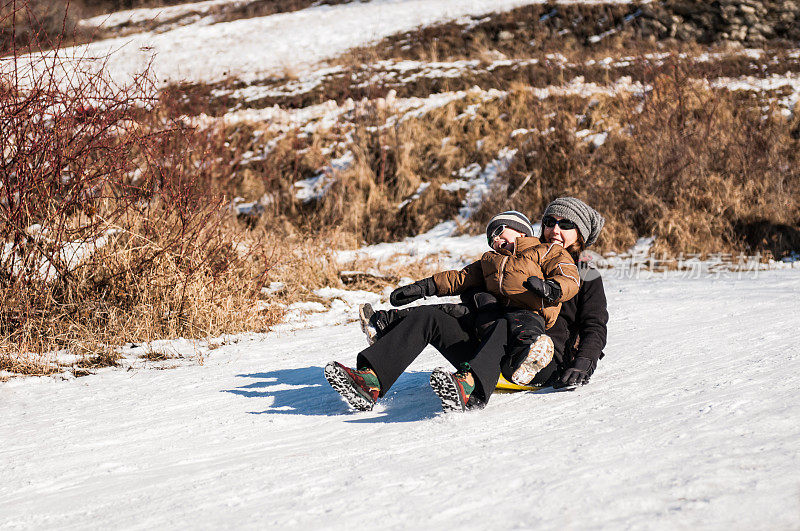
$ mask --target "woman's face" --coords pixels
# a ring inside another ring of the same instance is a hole
[[[552,228],[543,223],[543,237],[546,242],[553,243],[559,243],[562,247],[566,248],[578,241],[578,230],[575,228],[567,230],[563,230],[557,223]],[[565,218],[558,216],[550,216],[559,221],[563,220]]]

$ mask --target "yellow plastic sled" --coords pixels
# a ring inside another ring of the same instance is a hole
[[[541,386],[521,385],[512,383],[507,380],[500,374],[500,378],[497,384],[495,392],[508,393],[512,392],[525,391],[538,391],[545,388]]]

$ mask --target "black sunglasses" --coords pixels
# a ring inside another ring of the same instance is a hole
[[[546,216],[542,219],[542,223],[545,227],[552,228],[558,225],[561,230],[566,230],[577,229],[577,225],[573,222],[566,219],[557,220],[554,216]]]
[[[500,225],[488,235],[488,241],[490,246],[491,246],[495,238],[496,238],[508,227],[505,225]]]

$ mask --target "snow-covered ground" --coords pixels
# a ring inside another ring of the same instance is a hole
[[[334,324],[320,318],[320,326],[242,338],[204,353],[204,365],[184,361],[172,370],[105,370],[96,375],[65,381],[49,378],[15,380],[0,386],[0,528],[321,528],[342,529],[368,525],[384,528],[689,529],[797,529],[800,518],[800,351],[796,339],[800,271],[793,269],[718,279],[684,279],[678,274],[648,279],[606,279],[611,315],[607,352],[589,386],[572,393],[495,395],[485,411],[444,415],[428,383],[428,371],[443,362],[434,351],[426,351],[372,413],[351,413],[322,377],[322,366],[332,358],[350,363],[366,343],[356,323]],[[353,314],[354,300],[335,311]]]
[[[113,13],[100,15],[82,20],[80,25],[88,27],[100,27],[109,29],[124,25],[137,24],[145,22],[169,20],[186,15],[194,14],[203,15],[213,8],[231,6],[249,5],[254,0],[206,0],[206,1],[181,4],[170,6],[162,6],[154,8],[140,8],[118,11]]]
[[[611,316],[607,354],[589,386],[572,393],[498,394],[484,411],[444,415],[428,383],[429,371],[444,361],[429,348],[372,413],[352,413],[323,379],[322,367],[333,358],[350,364],[366,343],[354,321],[358,303],[386,304],[386,294],[325,289],[314,294],[330,303],[306,302],[290,306],[286,321],[269,334],[218,338],[212,345],[176,340],[150,346],[186,356],[155,363],[142,361],[143,346],[127,348],[123,368],[103,369],[93,376],[13,379],[0,385],[0,528],[348,528],[374,525],[382,528],[689,529],[800,529],[800,350],[796,338],[800,301],[800,262],[781,269],[711,276],[707,270],[630,277],[618,268],[605,274]],[[529,4],[537,0],[375,0],[211,25],[200,22],[158,34],[144,33],[76,49],[76,55],[102,56],[115,49],[108,66],[120,79],[142,67],[155,52],[160,81],[215,81],[229,74],[248,81],[284,69],[298,75],[295,86],[314,87],[320,72],[301,75],[310,64],[387,35],[425,24]],[[441,265],[454,268],[481,253],[484,236],[452,236],[469,216],[506,159],[501,152],[492,166],[465,169],[456,184],[470,190],[458,217],[416,237],[338,254],[341,261],[372,260],[379,265],[437,257]],[[354,105],[330,103],[293,111],[276,108],[230,112],[225,120],[271,120],[287,126],[321,127]],[[796,103],[797,78],[791,73],[766,79],[723,79],[719,83],[739,90],[792,87],[787,105]],[[467,95],[467,91],[393,100],[400,117],[423,111]],[[539,89],[543,98],[555,90],[596,91],[643,90],[627,81],[603,87],[577,79],[567,86]],[[586,141],[601,142],[597,132],[579,131]],[[153,14],[134,10],[123,15],[137,20]],[[240,0],[213,0],[198,6],[204,8]],[[240,97],[263,96],[257,86]],[[169,8],[169,17],[194,6]]]

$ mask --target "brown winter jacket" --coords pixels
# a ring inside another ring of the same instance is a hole
[[[506,250],[488,251],[477,261],[460,270],[451,270],[438,273],[432,276],[439,296],[456,295],[472,288],[483,289],[495,295],[505,306],[533,310],[544,318],[546,328],[550,328],[555,322],[558,316],[562,302],[569,300],[579,292],[579,275],[576,265],[568,252],[560,244],[546,244],[534,237],[521,237],[516,240],[515,250],[513,254]],[[523,286],[523,282],[532,276],[544,279],[555,280],[561,288],[562,296],[556,303],[550,304]]]

